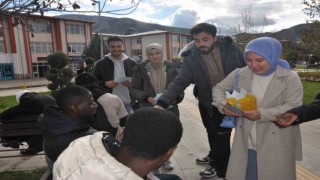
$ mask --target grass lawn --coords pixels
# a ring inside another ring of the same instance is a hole
[[[46,167],[42,168],[39,168],[34,170],[18,171],[14,171],[0,172],[0,179],[3,180],[36,180],[40,179],[47,169]]]
[[[302,82],[304,89],[304,93],[303,102],[304,104],[308,104],[313,101],[315,97],[320,91],[320,83],[306,81],[302,81]]]

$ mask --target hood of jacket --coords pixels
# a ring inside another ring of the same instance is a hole
[[[39,125],[42,132],[44,136],[52,137],[66,133],[70,132],[74,132],[89,129],[90,127],[89,122],[84,121],[86,120],[77,119],[73,119],[69,116],[64,113],[59,107],[50,106],[46,106],[42,114],[40,115],[39,120]]]

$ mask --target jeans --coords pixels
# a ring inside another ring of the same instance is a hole
[[[232,129],[228,128],[224,128],[220,127],[220,125],[224,116],[220,113],[216,107],[212,106],[205,106],[200,103],[199,104],[199,109],[202,120],[205,127],[207,131],[208,138],[210,149],[209,155],[213,160],[214,161],[210,163],[210,166],[212,166],[216,169],[218,177],[224,178],[226,174],[229,159],[230,153],[230,138]]]
[[[257,163],[257,154],[255,150],[249,149],[248,150],[248,159],[246,173],[246,178],[244,179],[249,180],[258,180]]]

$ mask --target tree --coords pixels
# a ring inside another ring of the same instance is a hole
[[[0,14],[3,16],[18,16],[16,17],[27,16],[31,14],[39,13],[43,16],[45,12],[52,11],[76,12],[87,13],[91,13],[96,11],[79,11],[81,7],[77,0],[67,0],[69,1],[63,0],[0,0]],[[136,10],[138,6],[142,0],[138,0],[136,4],[134,0],[129,0],[131,3],[130,7],[127,7],[122,9],[118,9],[106,11],[102,11],[107,1],[105,0],[104,4],[102,8],[97,11],[103,13],[121,15],[129,14]],[[92,5],[94,6],[101,1],[91,0],[93,2]]]
[[[245,8],[243,12],[241,12],[241,23],[243,24],[238,24],[238,26],[231,27],[231,30],[232,34],[236,34],[236,41],[241,49],[244,49],[247,43],[253,39],[255,37],[251,34],[251,30],[253,26],[253,23],[251,18],[252,16],[252,7],[247,7],[249,8]]]
[[[83,58],[87,57],[91,57],[95,59],[95,60],[99,60],[100,58],[100,37],[96,32],[95,34],[90,42],[90,44],[84,49],[82,55],[83,53]],[[105,46],[104,42],[102,42],[103,46],[103,50],[104,54],[107,54],[107,50]]]
[[[64,87],[70,83],[73,76],[73,72],[72,69],[66,67],[69,63],[70,62],[69,58],[65,53],[61,52],[56,52],[47,56],[48,63],[50,66],[50,68],[46,76],[46,79],[52,82],[47,86],[50,91],[51,89],[51,94],[55,97],[56,94],[58,90]]]
[[[319,40],[320,36],[320,23],[318,19],[319,19],[320,15],[320,0],[304,0],[303,3],[306,7],[305,9],[304,7],[304,13],[308,15],[309,19],[306,20],[308,24],[310,24],[309,28],[303,29],[302,32],[302,42],[301,44],[310,51],[313,56],[315,56],[319,57],[320,55],[320,44]]]

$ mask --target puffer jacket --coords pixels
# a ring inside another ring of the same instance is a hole
[[[44,150],[47,156],[54,162],[65,148],[67,148],[70,143],[77,138],[91,134],[97,131],[89,126],[89,122],[79,119],[73,119],[65,114],[60,108],[52,106],[46,106],[43,113],[40,116],[38,121],[40,129],[44,139]]]
[[[165,108],[177,97],[191,84],[193,84],[197,87],[199,103],[206,107],[211,107],[212,99],[212,93],[211,95],[212,88],[210,82],[208,69],[206,64],[204,60],[201,56],[199,49],[197,48],[191,43],[189,47],[184,50],[188,51],[186,53],[182,53],[184,57],[181,67],[180,67],[178,76],[175,79],[168,87],[161,97],[158,99],[157,104]],[[235,69],[240,67],[244,67],[246,64],[244,60],[243,55],[239,48],[235,44],[232,40],[224,38],[218,38],[217,42],[219,46],[222,65],[226,76]]]
[[[120,180],[124,179],[133,180],[142,180],[142,178],[135,174],[131,169],[119,162],[112,156],[109,154],[102,143],[103,130],[92,135],[86,136],[78,139],[72,142],[68,148],[61,154],[57,160],[54,165],[53,172],[53,179],[58,180],[79,179],[93,179],[97,180],[101,179],[114,180]]]

